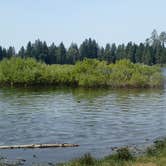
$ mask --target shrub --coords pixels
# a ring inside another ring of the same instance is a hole
[[[22,85],[26,86],[39,84],[44,85],[60,85],[90,87],[111,87],[115,88],[124,87],[137,87],[135,88],[144,87],[157,87],[162,86],[163,80],[161,73],[161,68],[154,66],[152,67],[144,65],[131,63],[129,60],[121,60],[116,62],[118,63],[108,65],[105,61],[101,61],[93,59],[86,59],[81,62],[77,62],[76,65],[47,65],[37,61],[31,58],[24,59],[18,58],[14,58],[9,59],[5,59],[0,62],[0,85]]]

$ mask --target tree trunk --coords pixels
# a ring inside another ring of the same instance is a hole
[[[28,148],[51,148],[64,147],[62,148],[69,147],[77,147],[80,145],[76,144],[31,144],[27,145],[19,145],[5,146],[0,146],[0,149],[13,149]]]

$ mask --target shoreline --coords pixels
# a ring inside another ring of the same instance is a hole
[[[139,148],[138,149],[139,145],[135,145],[118,147],[112,147],[112,154],[104,156],[105,157],[97,158],[93,157],[90,153],[86,153],[82,156],[68,161],[58,163],[50,162],[46,163],[42,162],[38,162],[34,164],[41,166],[50,166],[48,165],[57,166],[108,166],[106,165],[113,166],[159,166],[157,165],[156,164],[159,159],[160,161],[161,155],[166,155],[166,138],[161,138],[163,139],[158,139],[151,144],[149,144],[146,146]],[[6,157],[1,156],[0,159],[0,166],[18,166],[25,165],[30,165],[26,163],[26,159],[22,158],[19,158],[14,160],[10,160]],[[35,153],[34,152],[33,156],[35,159],[37,157]],[[150,165],[146,165],[146,164],[150,164]],[[160,162],[163,162],[163,158],[162,161]],[[151,164],[153,164],[155,165],[151,165]]]

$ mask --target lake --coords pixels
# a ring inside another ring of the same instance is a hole
[[[39,143],[66,143],[79,144],[79,147],[71,148],[28,149],[0,150],[0,155],[7,158],[10,161],[16,161],[20,159],[26,159],[25,165],[29,165],[33,163],[44,163],[53,162],[55,163],[67,161],[81,156],[86,153],[90,153],[94,156],[99,158],[112,153],[112,148],[124,146],[136,146],[141,148],[153,143],[153,141],[159,138],[166,137],[166,88],[158,89],[119,89],[114,90],[108,89],[93,89],[71,88],[42,88],[36,87],[32,88],[0,88],[0,145],[13,145]],[[164,76],[166,76],[166,69],[164,69]]]
[[[116,90],[104,89],[58,88],[39,88],[35,87],[30,89],[22,88],[0,88],[0,145],[14,145],[21,144],[44,143],[68,143],[79,144],[81,147],[69,148],[32,149],[24,150],[20,149],[14,150],[0,150],[0,155],[6,157],[10,160],[22,159],[26,159],[25,165],[32,163],[64,162],[83,155],[84,154],[89,152],[94,156],[99,158],[109,154],[112,152],[112,147],[131,146],[135,145],[140,146],[151,144],[155,139],[166,136],[166,89],[120,89]]]

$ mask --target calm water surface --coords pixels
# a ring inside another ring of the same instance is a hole
[[[60,162],[72,159],[80,156],[88,152],[92,153],[95,157],[102,157],[111,153],[111,147],[129,145],[146,145],[153,142],[157,138],[166,136],[166,92],[165,88],[161,89],[123,90],[117,90],[99,89],[93,90],[62,88],[57,88],[41,89],[36,87],[32,89],[0,89],[0,145],[30,144],[33,143],[67,143],[80,144],[80,147],[76,148],[69,148],[22,150],[1,150],[0,154],[7,157],[11,160],[23,158],[27,160],[25,164],[41,162]]]

